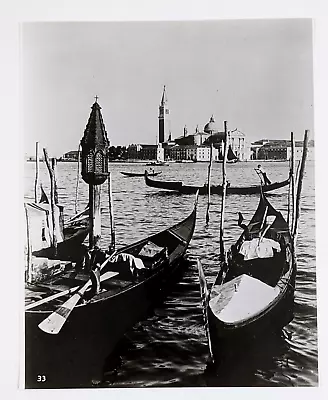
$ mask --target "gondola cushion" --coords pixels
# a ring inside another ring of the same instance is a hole
[[[239,253],[243,255],[245,261],[258,258],[269,258],[274,256],[273,248],[279,252],[280,252],[281,248],[279,243],[271,239],[264,238],[259,242],[258,238],[251,239],[253,240],[243,242],[239,251]]]
[[[149,240],[141,249],[138,255],[138,257],[140,257],[144,260],[150,260],[155,261],[163,257],[165,257],[166,253],[166,248],[158,246]]]

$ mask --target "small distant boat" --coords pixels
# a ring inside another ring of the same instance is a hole
[[[200,194],[208,194],[208,189],[207,185],[200,186],[194,185],[186,185],[179,181],[161,181],[150,179],[146,174],[145,179],[146,185],[152,187],[160,189],[169,190],[175,191],[184,194],[195,194],[198,190]],[[234,194],[247,195],[258,194],[262,192],[268,192],[287,186],[290,180],[289,178],[283,181],[272,183],[272,184],[263,186],[259,185],[246,186],[242,187],[234,186],[227,186],[227,194]],[[211,185],[211,194],[222,194],[222,185]]]
[[[141,173],[135,172],[129,172],[121,171],[121,174],[128,177],[144,177],[146,175],[146,171],[144,172],[139,172]],[[147,171],[148,176],[156,176],[161,174],[163,172],[161,171]]]
[[[232,341],[237,346],[239,342],[253,339],[259,335],[263,335],[263,331],[278,332],[293,319],[294,296],[296,269],[296,264],[292,255],[292,240],[288,225],[281,213],[275,210],[262,192],[258,207],[249,224],[237,241],[228,252],[227,263],[222,262],[214,284],[208,293],[206,282],[200,262],[198,266],[200,270],[202,296],[206,298],[206,303],[211,350],[215,360],[219,360],[228,343]]]
[[[169,163],[162,161],[156,161],[152,162],[146,163],[146,166],[168,166],[169,164]]]

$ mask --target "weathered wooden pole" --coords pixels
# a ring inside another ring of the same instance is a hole
[[[294,226],[295,212],[296,199],[295,198],[295,188],[296,184],[295,177],[295,144],[294,135],[292,131],[291,134],[291,178],[290,176],[291,182],[291,192],[292,200],[291,223],[291,227],[293,227]]]
[[[35,203],[38,203],[38,195],[39,177],[39,144],[40,143],[36,142],[36,154],[35,152],[36,158],[36,167],[35,178],[34,193]]]
[[[26,217],[26,226],[27,232],[26,230],[27,238],[27,242],[26,240],[27,246],[27,263],[26,278],[25,278],[28,283],[31,283],[32,281],[32,272],[33,274],[32,267],[33,269],[32,260],[32,251],[31,247],[30,228],[30,224],[28,212],[26,205],[24,205]]]
[[[80,166],[80,146],[79,144],[78,151],[78,157],[77,166],[78,164],[77,171],[77,180],[76,184],[75,199],[75,214],[79,213],[78,212],[78,194],[79,184]]]
[[[211,175],[212,165],[213,149],[213,145],[211,142],[210,147],[210,159],[208,167],[208,183],[207,181],[208,189],[208,199],[206,215],[206,224],[210,223],[209,222],[209,212],[211,201]]]
[[[52,166],[54,178],[54,200],[55,204],[58,204],[58,194],[57,177],[57,160],[56,158],[52,158],[51,160],[52,162]]]
[[[304,138],[303,143],[303,149],[301,162],[299,175],[297,183],[296,204],[295,210],[295,214],[293,230],[292,233],[294,250],[295,248],[297,239],[298,231],[298,226],[300,214],[300,206],[302,187],[303,179],[308,148],[308,142],[309,130],[305,130]]]
[[[55,196],[55,185],[56,187],[55,180],[54,171],[50,163],[49,157],[46,148],[43,149],[45,161],[47,166],[50,178],[51,191],[50,196],[50,204],[52,220],[52,244],[54,251],[54,255],[56,258],[57,254],[57,228],[55,211],[56,207]]]
[[[211,201],[211,175],[213,156],[213,145],[212,134],[217,130],[215,125],[215,121],[213,115],[212,115],[209,122],[205,125],[204,130],[205,133],[209,133],[210,135],[210,154],[209,159],[210,157],[208,168],[207,187],[208,185],[208,201],[206,215],[206,224],[210,223],[209,222],[209,212]]]
[[[227,183],[226,170],[226,166],[228,150],[228,138],[227,121],[224,121],[224,131],[225,139],[224,154],[222,166],[222,174],[223,178],[222,191],[221,212],[220,225],[220,256],[223,261],[226,261],[224,246],[224,223],[225,209],[226,193]]]
[[[111,239],[111,251],[113,251],[113,253],[116,249],[116,242],[115,231],[114,214],[113,207],[112,190],[112,186],[111,173],[109,173],[108,182],[108,188],[109,208],[110,219]]]
[[[100,200],[101,186],[97,185],[89,185],[89,218],[90,224],[89,243],[89,247],[92,248],[97,245],[101,237],[101,207]]]
[[[94,187],[94,199],[93,206],[94,204],[93,215],[93,221],[94,219],[93,226],[94,246],[96,246],[101,238],[101,193],[102,187],[101,185],[97,185],[95,186]]]
[[[89,235],[89,247],[90,249],[93,248],[94,242],[94,187],[93,185],[89,185],[89,224],[90,228]]]

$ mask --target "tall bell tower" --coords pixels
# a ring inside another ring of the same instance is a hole
[[[164,141],[168,139],[171,132],[170,123],[170,115],[169,117],[170,112],[167,103],[166,89],[165,85],[164,85],[162,97],[161,102],[159,108],[159,143],[163,143]]]

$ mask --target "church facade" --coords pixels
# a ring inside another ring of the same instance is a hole
[[[158,122],[158,145],[141,144],[137,145],[130,145],[128,149],[129,158],[148,159],[158,159],[158,161],[166,160],[187,161],[209,161],[211,142],[213,146],[212,156],[214,161],[218,161],[222,156],[224,149],[224,133],[218,129],[213,116],[201,131],[197,125],[193,133],[188,134],[187,125],[183,129],[183,135],[173,139],[172,138],[170,115],[166,90],[166,86],[164,86],[159,107]],[[237,129],[228,131],[228,145],[238,160],[243,161],[248,159],[250,150],[247,146],[245,134]]]

